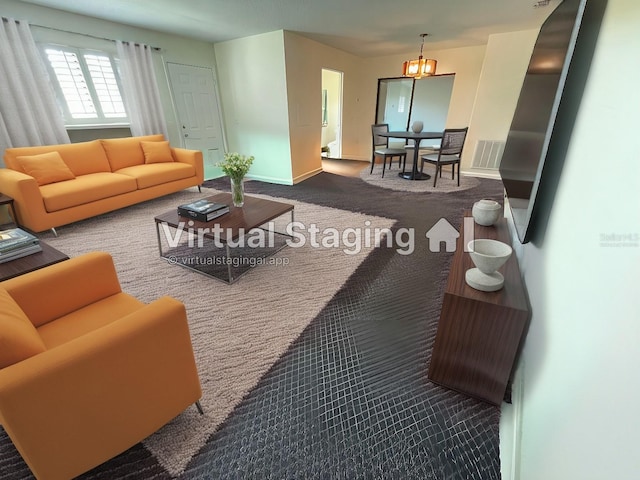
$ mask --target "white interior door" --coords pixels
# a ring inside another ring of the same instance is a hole
[[[180,125],[184,139],[185,148],[203,151],[205,180],[219,175],[219,169],[214,165],[223,159],[224,151],[224,141],[216,85],[212,69],[173,63],[167,63],[172,92]]]

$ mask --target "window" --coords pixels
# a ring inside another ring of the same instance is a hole
[[[405,111],[405,109],[406,97],[401,95],[399,98],[398,107],[398,113],[404,113]]]
[[[87,125],[128,124],[128,119],[122,98],[115,60],[109,53],[46,45],[43,50],[46,61],[55,80],[54,84],[59,102],[63,110],[66,126],[81,125]]]

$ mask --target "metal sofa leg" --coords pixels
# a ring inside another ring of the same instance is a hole
[[[204,415],[204,412],[199,400],[195,402],[195,405],[200,415]]]
[[[53,226],[50,230],[55,237],[58,237],[58,235],[54,227]]]

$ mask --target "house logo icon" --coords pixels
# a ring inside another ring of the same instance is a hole
[[[446,252],[455,252],[457,239],[460,235],[458,231],[444,218],[441,218],[432,228],[427,231],[426,236],[429,241],[429,248],[431,252],[441,252],[442,243],[444,243]]]

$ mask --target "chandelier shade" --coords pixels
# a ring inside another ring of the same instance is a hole
[[[425,76],[435,75],[436,71],[437,61],[434,59],[424,59],[422,53],[423,53],[424,39],[428,34],[425,33],[420,35],[422,38],[422,42],[418,59],[405,61],[402,68],[402,75],[408,77],[419,79]]]
[[[402,69],[403,70],[402,75],[409,77],[414,77],[418,79],[424,76],[434,75],[436,72],[437,61],[434,59],[423,59],[422,56],[415,60],[404,61]]]

